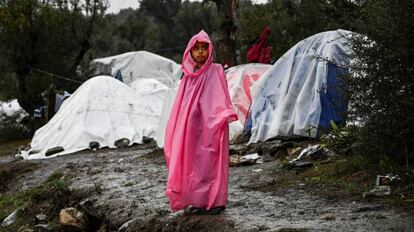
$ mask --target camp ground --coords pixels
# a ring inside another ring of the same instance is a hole
[[[112,76],[97,76],[87,81],[63,103],[62,107],[50,121],[36,132],[32,140],[31,149],[23,157],[27,159],[49,158],[91,148],[116,147],[116,142],[126,138],[126,145],[141,143],[144,137],[154,138],[159,148],[163,146],[165,128],[179,82],[180,66],[173,61],[145,51],[140,51],[99,59],[92,61],[97,73],[106,73]],[[340,30],[320,33],[303,40],[290,49],[274,64],[246,64],[229,68],[226,73],[230,97],[239,120],[230,124],[230,141],[234,140],[244,131],[251,131],[250,144],[276,137],[308,136],[317,137],[319,127],[329,127],[330,120],[342,124],[341,112],[346,111],[346,104],[340,100],[337,92],[340,75],[346,70],[342,68],[348,64],[346,41],[344,37],[351,32]]]

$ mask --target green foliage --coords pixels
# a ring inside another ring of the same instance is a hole
[[[414,63],[412,59],[414,52],[414,27],[412,23],[414,19],[414,2],[398,0],[393,1],[379,0],[369,0],[364,2],[361,12],[364,16],[356,22],[357,31],[362,34],[354,36],[350,41],[353,61],[351,68],[353,73],[346,80],[345,87],[346,93],[351,103],[350,119],[358,121],[361,126],[355,133],[359,134],[361,142],[358,150],[360,154],[371,157],[373,161],[379,164],[393,161],[407,165],[412,163],[414,156]]]
[[[94,30],[93,26],[103,14],[106,8],[106,0],[96,1],[87,0],[81,1],[71,1],[57,0],[49,1],[27,0],[0,1],[0,52],[0,67],[7,66],[6,72],[1,74],[13,78],[17,83],[17,92],[0,94],[8,98],[18,98],[22,107],[28,112],[39,106],[38,103],[41,99],[40,93],[45,90],[46,86],[53,84],[59,88],[64,88],[72,92],[78,85],[58,79],[50,79],[39,82],[39,78],[45,78],[44,74],[40,75],[32,70],[39,69],[63,76],[83,80],[75,75],[77,67],[81,63],[86,52],[90,47],[90,38]],[[0,90],[5,89],[2,82]]]
[[[239,22],[237,34],[242,63],[246,61],[246,50],[249,44],[255,40],[261,33],[265,26],[270,26],[271,32],[268,41],[272,48],[272,55],[276,60],[287,51],[295,44],[301,40],[312,35],[323,31],[341,29],[353,30],[353,23],[357,18],[359,7],[357,4],[346,0],[324,1],[316,0],[304,0],[300,1],[288,0],[273,0],[272,2],[264,5],[256,5],[252,6],[246,3],[242,4],[239,14]]]

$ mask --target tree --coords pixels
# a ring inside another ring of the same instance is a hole
[[[31,112],[41,101],[40,93],[51,84],[68,87],[73,90],[78,85],[71,84],[34,72],[36,70],[44,70],[48,72],[64,76],[75,77],[76,69],[91,46],[89,41],[92,35],[93,26],[98,18],[102,16],[106,8],[106,1],[89,0],[79,1],[51,0],[10,0],[0,2],[0,49],[4,51],[2,60],[10,64],[10,72],[14,73],[18,83],[17,96],[20,104],[27,112]]]
[[[384,0],[368,0],[363,3],[361,13],[364,17],[360,18],[356,23],[357,30],[360,34],[355,36],[350,40],[353,62],[351,67],[353,71],[351,76],[347,78],[346,85],[347,95],[352,103],[352,110],[349,116],[353,119],[358,120],[362,125],[357,132],[361,138],[360,152],[378,162],[392,160],[402,163],[407,163],[414,158],[414,62],[412,58],[414,51],[414,13],[414,2],[399,0],[390,1]]]
[[[216,51],[215,53],[219,62],[231,66],[237,65],[236,52],[236,43],[235,39],[236,27],[235,22],[237,15],[238,4],[239,0],[211,0],[216,4],[218,12],[219,23],[217,36]],[[206,0],[203,2],[207,2],[210,0]]]

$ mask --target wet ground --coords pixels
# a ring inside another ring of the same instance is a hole
[[[273,161],[250,166],[230,167],[229,203],[225,212],[218,216],[186,216],[181,212],[171,213],[164,192],[166,182],[167,172],[162,151],[155,151],[149,146],[136,146],[120,150],[109,150],[87,151],[46,160],[30,161],[39,165],[38,169],[30,173],[26,173],[16,179],[7,192],[17,192],[42,183],[54,172],[59,171],[72,176],[70,190],[92,201],[97,208],[105,215],[111,229],[115,231],[126,222],[135,219],[125,231],[151,231],[156,229],[164,231],[414,231],[414,213],[410,211],[403,211],[399,209],[377,203],[355,202],[345,199],[327,198],[313,194],[299,188],[292,188],[278,187],[277,161]],[[0,163],[10,162],[11,157],[1,157]],[[266,186],[263,190],[260,186]],[[259,186],[254,188],[250,186]]]

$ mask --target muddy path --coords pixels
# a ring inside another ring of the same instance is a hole
[[[139,146],[119,150],[109,150],[87,151],[46,160],[30,161],[18,161],[34,163],[38,165],[37,169],[30,173],[25,173],[14,180],[8,192],[17,192],[42,183],[53,173],[58,171],[71,176],[70,190],[90,200],[105,217],[109,224],[111,231],[115,231],[127,221],[133,220],[127,231],[150,231],[154,230],[173,231],[316,231],[414,231],[414,213],[401,210],[377,203],[355,202],[345,199],[330,199],[310,193],[299,188],[278,188],[277,166],[275,161],[250,166],[230,167],[229,196],[229,203],[225,212],[218,216],[185,216],[181,212],[171,213],[164,192],[167,176],[167,172],[163,155],[161,151],[154,151],[152,147]],[[274,186],[272,191],[250,186],[270,186]],[[10,162],[4,157],[0,162]]]

